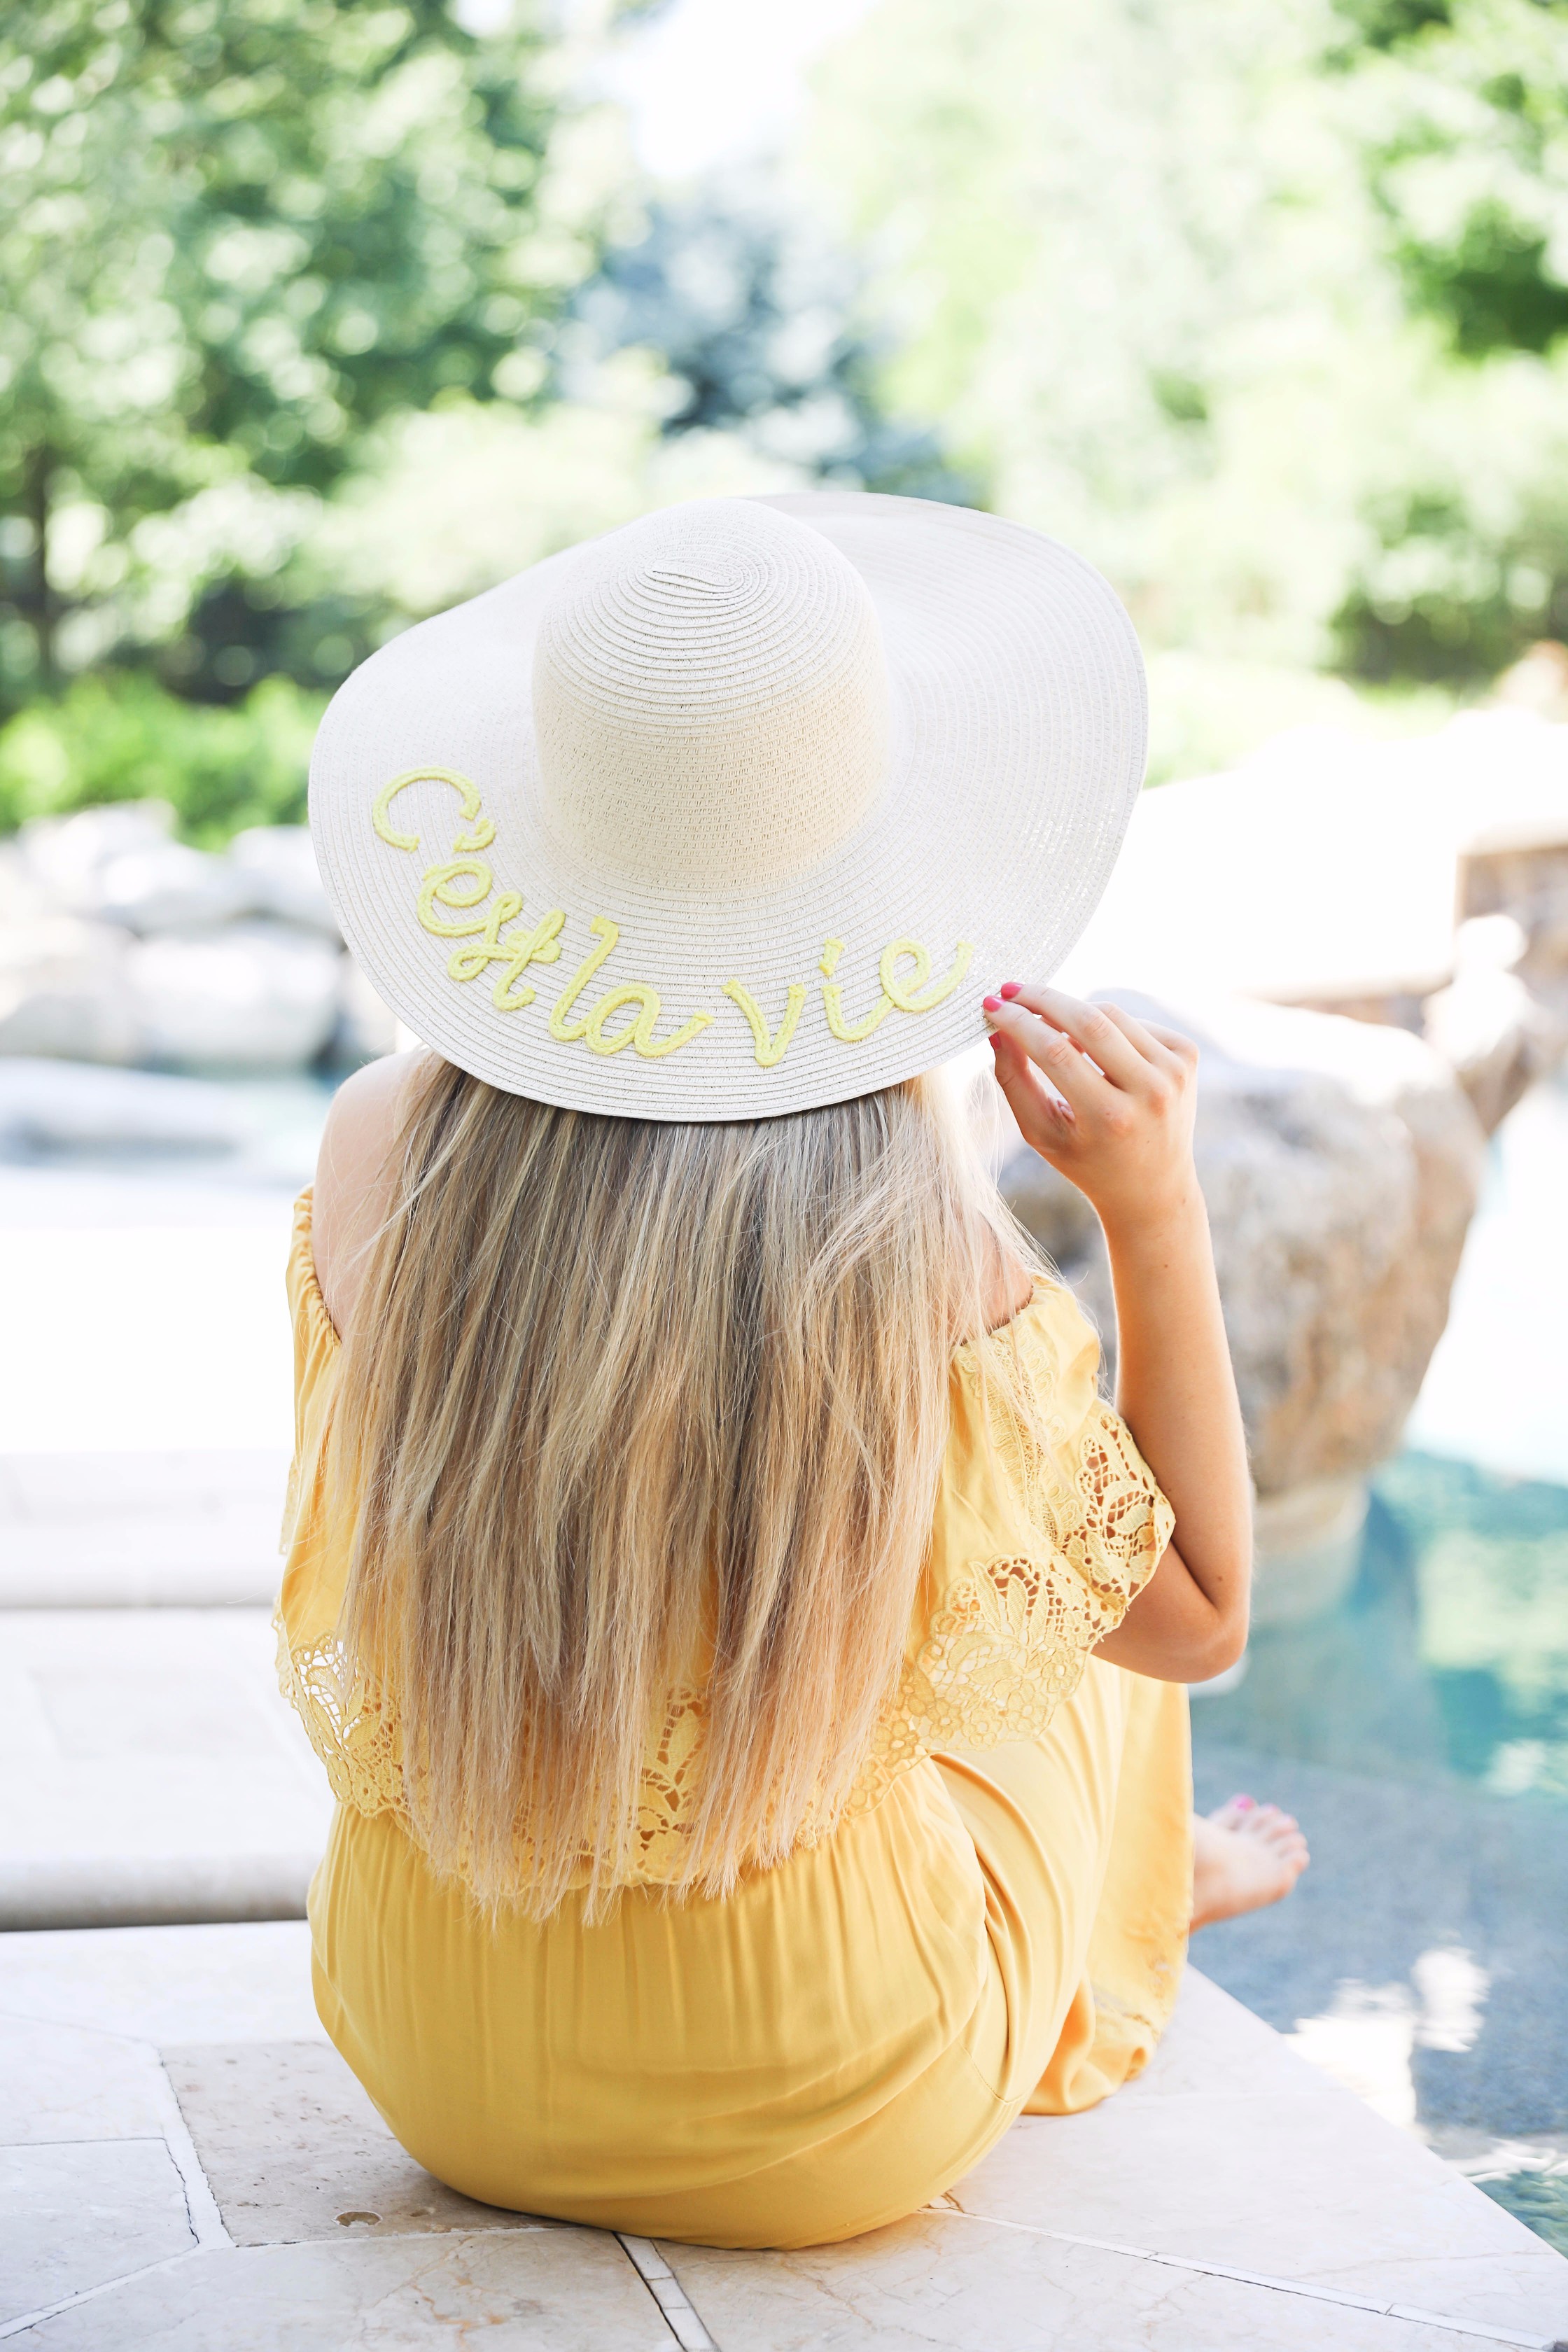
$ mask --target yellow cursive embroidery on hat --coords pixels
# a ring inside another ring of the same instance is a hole
[[[852,1024],[846,1020],[843,1013],[840,990],[836,986],[825,983],[822,992],[829,1031],[842,1042],[863,1042],[872,1034],[894,1006],[893,1000],[885,994],[879,995],[869,1011],[859,1022]]]
[[[523,903],[520,894],[503,891],[493,907],[479,939],[473,945],[454,950],[447,962],[448,976],[462,983],[477,979],[492,962],[499,961],[504,968],[492,991],[492,1003],[499,1012],[521,1011],[534,1000],[535,992],[531,984],[518,985],[521,974],[530,963],[555,962],[561,955],[559,934],[566,919],[563,909],[548,911],[534,929],[500,940],[500,927],[519,916]]]
[[[439,938],[457,939],[485,931],[488,919],[481,914],[471,919],[451,924],[439,919],[434,910],[437,905],[456,909],[474,909],[488,897],[493,886],[492,869],[475,857],[461,857],[428,868],[423,877],[417,902],[417,918],[424,929]],[[463,877],[468,877],[470,887],[462,887]]]
[[[549,1034],[559,1042],[573,1042],[586,1035],[589,1015],[573,1023],[568,1017],[578,996],[615,949],[619,938],[619,927],[608,919],[597,916],[591,919],[590,929],[601,943],[585,958],[552,1009],[548,1021]]]
[[[454,854],[475,853],[489,845],[494,840],[494,823],[482,816],[479,789],[463,774],[437,767],[419,767],[402,772],[381,789],[372,806],[373,825],[379,837],[396,849],[411,853],[419,850],[419,836],[398,832],[390,822],[390,804],[398,793],[415,783],[427,781],[447,783],[458,793],[463,818],[474,830],[453,840]]]
[[[844,951],[845,942],[831,937],[825,944],[818,968],[826,978],[822,992],[828,1026],[832,1034],[845,1042],[862,1042],[873,1033],[894,1005],[894,999],[885,992],[879,996],[867,1015],[859,1023],[850,1024],[844,1017],[840,988],[828,982]]]
[[[782,1060],[795,1034],[806,998],[806,988],[799,982],[788,983],[785,1010],[776,1031],[770,1034],[764,1014],[756,1000],[740,981],[733,979],[724,983],[722,992],[738,1006],[749,1024],[754,1041],[754,1058],[760,1068],[772,1068]]]
[[[839,986],[831,984],[846,943],[832,937],[826,941],[818,967],[824,976],[823,1001],[830,1034],[844,1042],[863,1042],[870,1036],[893,1009],[914,1013],[929,1012],[954,992],[969,969],[974,951],[973,944],[958,941],[954,962],[944,978],[930,985],[931,960],[928,950],[910,938],[895,940],[884,950],[878,964],[881,993],[860,1021],[850,1023],[845,1016]],[[915,968],[909,977],[900,977],[898,967],[908,960]]]
[[[465,983],[479,976],[495,956],[506,957],[510,950],[500,946],[499,936],[501,924],[513,920],[522,910],[523,902],[521,893],[504,890],[498,898],[486,919],[470,929],[480,935],[476,945],[454,950],[447,961],[448,976]]]
[[[931,961],[926,950],[911,940],[900,940],[890,944],[883,952],[879,961],[879,976],[884,995],[900,1010],[915,1013],[931,1010],[952,993],[967,973],[974,952],[972,943],[957,942],[954,963],[945,978],[927,988]],[[916,971],[909,981],[900,981],[896,967],[904,959],[913,960]]]
[[[521,1010],[534,1000],[535,992],[531,983],[519,983],[520,975],[529,962],[550,963],[559,961],[561,950],[559,934],[565,921],[564,910],[555,909],[546,914],[532,932],[521,941],[506,943],[510,951],[506,967],[492,991],[492,1003],[498,1011],[508,1012]]]
[[[666,1040],[657,1041],[653,1033],[662,1007],[658,992],[647,983],[626,982],[609,991],[594,1007],[582,1032],[592,1051],[602,1055],[613,1055],[630,1043],[643,1058],[662,1058],[690,1041],[712,1022],[712,1015],[699,1012]],[[605,1024],[616,1013],[635,1003],[640,1008],[636,1017],[614,1034],[606,1034]]]

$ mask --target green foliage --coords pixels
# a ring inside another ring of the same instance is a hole
[[[893,415],[940,422],[952,465],[978,482],[984,503],[1079,544],[1114,579],[1149,645],[1272,670],[1334,667],[1378,683],[1434,681],[1467,692],[1545,635],[1568,635],[1568,6],[1511,0],[1109,0],[1090,10],[1066,0],[882,0],[820,76],[814,169],[857,236],[877,256],[879,303],[901,341],[878,388]]]
[[[1394,252],[1414,306],[1440,322],[1457,353],[1474,359],[1501,351],[1546,352],[1568,331],[1568,10],[1556,0],[1459,0],[1430,12],[1413,0],[1374,0],[1349,10],[1370,47],[1383,53],[1366,65],[1365,154],[1375,195],[1389,222]]]
[[[588,258],[567,239],[541,236],[536,194],[552,121],[530,30],[476,41],[437,0],[47,0],[9,15],[0,37],[0,164],[7,187],[0,241],[0,557],[8,560],[0,656],[16,683],[50,670],[57,645],[77,667],[125,631],[167,636],[184,616],[156,584],[181,562],[155,525],[177,511],[204,545],[185,562],[185,591],[274,573],[298,533],[300,514],[353,464],[358,436],[379,418],[458,393],[479,399],[531,391],[540,373],[518,346]],[[207,692],[233,690],[239,674],[186,677]]]
[[[1474,358],[1506,348],[1545,352],[1568,328],[1568,289],[1548,268],[1549,241],[1545,233],[1522,226],[1496,202],[1479,205],[1467,215],[1450,238],[1436,244],[1412,236],[1402,240],[1401,260],[1416,305],[1445,321],[1458,353]]]
[[[1339,0],[1339,10],[1368,48],[1389,50],[1407,42],[1435,26],[1447,26],[1453,19],[1450,0]]]
[[[199,705],[170,695],[144,675],[106,672],[79,679],[58,698],[36,701],[0,730],[0,829],[11,829],[31,816],[61,814],[103,802],[158,798],[174,803],[182,837],[204,846],[218,846],[244,826],[304,822],[309,753],[323,700],[279,677],[263,682],[242,703],[227,709]]]
[[[765,180],[737,173],[692,196],[651,205],[635,241],[610,247],[596,275],[572,300],[573,321],[604,352],[636,349],[658,354],[666,367],[668,404],[661,427],[669,438],[719,432],[835,485],[970,504],[973,488],[946,462],[938,434],[928,424],[900,425],[883,415],[875,380],[883,352],[864,332],[860,299],[868,272],[864,259],[847,253]]]

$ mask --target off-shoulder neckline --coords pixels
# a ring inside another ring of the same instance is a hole
[[[341,1349],[343,1339],[328,1310],[316,1265],[313,1249],[313,1186],[306,1185],[297,1197],[294,1206],[294,1246],[300,1260],[300,1286],[307,1306],[321,1322],[334,1347]]]
[[[341,1349],[344,1342],[327,1307],[313,1254],[313,1186],[305,1186],[295,1202],[296,1247],[300,1250],[302,1290],[309,1307],[320,1319],[335,1348]],[[1041,1274],[1034,1278],[1031,1295],[1005,1322],[991,1328],[985,1336],[988,1340],[998,1340],[1014,1332],[1037,1308],[1068,1294],[1064,1286]],[[954,1350],[954,1360],[973,1361],[978,1342],[966,1339]]]

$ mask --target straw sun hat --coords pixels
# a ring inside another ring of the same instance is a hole
[[[385,1003],[441,1055],[502,1089],[565,1107],[659,1119],[710,1121],[787,1113],[884,1087],[952,1057],[984,1034],[982,995],[1007,976],[1045,977],[1076,940],[1109,878],[1142,775],[1146,731],[1143,669],[1131,622],[1093,568],[1047,537],[983,514],[916,499],[826,492],[688,502],[572,550],[395,639],[352,675],[328,709],[311,761],[310,820],[325,883],[349,944]]]

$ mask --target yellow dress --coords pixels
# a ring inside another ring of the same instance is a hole
[[[299,1205],[289,1279],[296,1334],[297,1444],[279,1617],[280,1673],[340,1799],[310,1901],[316,2003],[328,2032],[407,2151],[442,2180],[482,2201],[650,2236],[731,2246],[790,2248],[849,2237],[917,2210],[970,2169],[1021,2111],[1070,2113],[1093,2104],[1141,2070],[1171,2014],[1191,1909],[1190,1779],[1185,1693],[1089,1655],[1151,1572],[1169,1538],[1173,1517],[1123,1425],[1095,1392],[1098,1344],[1068,1292],[1045,1283],[1009,1328],[1047,1416],[1050,1446],[1025,1458],[1009,1427],[985,1444],[974,1365],[962,1349],[953,1365],[952,1432],[933,1535],[899,1685],[849,1807],[837,1824],[720,1901],[671,1900],[663,1889],[697,1731],[679,1706],[648,1758],[640,1862],[606,1918],[585,1926],[574,1895],[543,1925],[512,1912],[487,1924],[459,1882],[437,1880],[405,1826],[395,1701],[344,1684],[334,1633],[353,1533],[327,1510],[321,1461],[340,1355],[313,1272],[308,1193]]]

